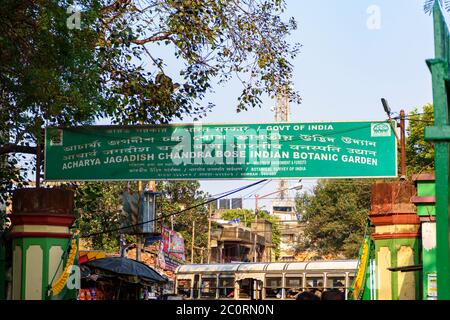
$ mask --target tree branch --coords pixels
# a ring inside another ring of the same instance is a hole
[[[110,12],[114,10],[118,10],[121,6],[125,7],[124,6],[131,2],[128,0],[117,0],[111,4],[104,7],[100,9],[100,12],[104,14],[105,13]]]
[[[149,42],[153,42],[165,40],[169,40],[173,41],[173,40],[170,33],[165,33],[161,35],[156,35],[145,39],[137,40],[130,41],[136,44],[141,45],[145,44]]]
[[[37,152],[37,147],[24,146],[20,145],[10,144],[7,144],[0,146],[0,155],[11,153],[17,153],[34,154],[34,156]]]

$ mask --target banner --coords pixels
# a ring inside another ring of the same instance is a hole
[[[375,177],[397,177],[397,142],[390,122],[369,122],[285,123],[251,124],[210,124],[135,126],[92,126],[68,128],[47,128],[45,150],[45,180],[50,181],[129,180],[250,179],[338,178]]]
[[[358,267],[357,272],[352,285],[352,300],[360,300],[364,292],[364,286],[369,263],[370,262],[371,246],[371,238],[366,236],[360,254]]]
[[[174,271],[179,265],[184,264],[185,260],[185,253],[184,240],[182,236],[178,233],[172,230],[163,227],[162,230],[160,251],[157,258],[157,265],[161,268],[165,270]]]
[[[180,260],[185,260],[185,253],[184,240],[182,236],[178,233],[174,231],[164,227],[162,229],[162,234],[163,252],[171,255]]]

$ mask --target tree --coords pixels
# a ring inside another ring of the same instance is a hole
[[[85,238],[81,238],[92,248],[98,250],[104,250],[108,252],[117,252],[119,248],[119,233],[118,229],[123,226],[131,223],[126,221],[126,217],[122,214],[121,194],[127,189],[126,183],[92,182],[85,182],[74,187],[75,193],[75,212],[82,237],[83,236],[94,234],[95,235]],[[127,236],[127,241],[135,241],[134,237]]]
[[[352,258],[357,257],[359,248],[361,245],[371,204],[371,181],[363,180],[347,179],[345,180],[320,180],[314,189],[311,195],[298,194],[296,200],[298,209],[306,211],[302,218],[305,225],[305,234],[306,240],[303,244],[303,250],[310,250],[317,251],[319,255],[332,255],[335,257],[341,257]]]
[[[150,119],[152,123],[165,122],[174,118],[182,118],[184,114],[194,114],[200,116],[214,104],[204,107],[196,102],[212,89],[213,82],[225,83],[235,74],[242,82],[243,90],[237,102],[237,111],[261,105],[261,94],[266,93],[272,96],[284,89],[292,100],[299,101],[298,95],[290,88],[292,71],[292,66],[289,61],[298,53],[298,45],[291,46],[285,39],[288,34],[297,27],[293,18],[286,23],[281,20],[280,15],[284,9],[284,1],[276,0],[227,1],[217,0],[166,0],[162,1],[148,0],[138,2],[130,1],[118,1],[102,10],[100,30],[100,40],[107,58],[106,66],[112,74],[111,85],[118,92],[115,96],[118,106],[111,111],[115,120],[124,123]],[[184,65],[171,72],[165,63],[165,57],[170,50]],[[119,55],[110,56],[108,52],[116,50],[117,46],[122,47]],[[149,62],[146,70],[139,61],[145,57]],[[157,46],[166,46],[168,50],[158,50]]]
[[[121,194],[130,187],[133,191],[137,189],[137,183],[130,185],[120,182],[87,182],[74,186],[76,194],[75,201],[76,212],[79,223],[79,227],[82,235],[95,234],[85,239],[88,245],[97,250],[105,250],[109,252],[117,252],[119,247],[119,233],[117,229],[132,224],[122,213]],[[206,194],[199,189],[200,185],[198,181],[170,181],[166,182],[158,182],[157,189],[160,194],[157,197],[157,217],[173,214],[174,230],[180,232],[185,241],[187,261],[190,261],[190,252],[192,225],[192,220],[196,221],[196,229],[195,246],[206,248],[207,242],[208,216],[207,206],[200,205],[206,201]],[[171,228],[171,217],[157,220],[157,231],[163,225]],[[130,235],[125,237],[128,244],[136,241],[135,237]],[[179,213],[184,210],[200,204],[199,206],[187,212]],[[194,261],[200,262],[201,256],[196,253]]]
[[[279,247],[281,239],[280,238],[281,236],[278,219],[274,216],[265,211],[258,210],[256,216],[253,210],[245,209],[231,209],[225,211],[221,213],[221,218],[226,220],[230,220],[240,218],[241,223],[243,223],[245,227],[251,227],[251,224],[256,218],[260,220],[266,220],[272,223],[272,244],[274,245],[275,259],[278,259],[280,254],[280,249]]]
[[[2,3],[0,33],[0,155],[9,153],[8,164],[2,170],[0,185],[4,190],[0,194],[5,195],[14,187],[12,182],[26,179],[26,173],[34,166],[23,158],[17,158],[16,153],[36,154],[38,144],[42,144],[42,126],[72,126],[91,123],[101,117],[108,117],[116,124],[165,123],[189,115],[200,118],[213,108],[213,103],[200,102],[216,83],[223,84],[234,75],[242,81],[243,89],[236,103],[237,111],[261,105],[261,95],[266,94],[273,96],[281,90],[287,92],[291,100],[299,101],[299,95],[291,89],[292,66],[290,61],[298,53],[298,45],[291,46],[285,38],[296,26],[295,20],[281,21],[280,14],[285,8],[284,1],[278,0],[225,1],[219,0],[146,0],[142,1],[122,0],[77,0],[81,21],[80,28],[72,23],[78,13],[73,13],[72,1],[49,1],[7,0]],[[166,56],[173,53],[179,62],[178,66],[167,67]]]
[[[73,125],[89,123],[102,114],[105,98],[103,92],[106,84],[102,81],[101,62],[96,55],[97,34],[94,26],[96,18],[90,15],[84,17],[85,24],[81,30],[67,28],[67,15],[66,11],[72,1],[7,1],[2,2],[0,33],[0,105],[0,155],[2,163],[0,167],[0,200],[6,202],[12,189],[21,187],[34,167],[33,160],[22,154],[37,154],[36,144],[43,144],[41,127],[49,125]]]
[[[186,258],[189,262],[191,258],[192,230],[192,222],[195,221],[195,234],[194,245],[197,249],[194,250],[194,262],[199,263],[202,259],[201,253],[203,256],[203,261],[206,261],[207,247],[208,240],[207,236],[208,232],[208,206],[202,204],[206,202],[208,195],[200,190],[200,183],[197,181],[162,181],[157,183],[157,190],[161,193],[158,197],[158,206],[157,211],[163,215],[178,213],[173,215],[173,222],[174,230],[180,233],[184,239],[186,250]],[[171,227],[171,217],[162,219],[161,223],[167,227]],[[196,207],[187,211],[183,210],[194,207]],[[204,250],[199,252],[199,248],[204,248]]]
[[[430,13],[432,12],[433,7],[436,2],[439,2],[440,6],[444,9],[448,11],[450,11],[450,1],[448,0],[426,0],[424,3],[424,8],[425,12]]]
[[[425,141],[424,135],[425,127],[428,126],[432,126],[434,122],[434,112],[432,104],[427,104],[422,107],[422,111],[420,114],[417,108],[411,113],[408,116],[409,121],[407,130],[406,151],[406,159],[408,171],[410,175],[434,170],[434,144],[430,141]]]

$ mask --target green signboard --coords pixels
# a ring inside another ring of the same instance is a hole
[[[332,122],[328,123],[276,123],[254,124],[207,124],[136,126],[94,126],[67,128],[47,128],[45,150],[45,180],[50,181],[117,180],[251,179],[269,178],[273,179],[306,178],[394,177],[397,173],[397,155],[396,141],[391,124],[385,122]]]

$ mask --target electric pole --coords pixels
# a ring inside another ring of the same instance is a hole
[[[253,249],[254,253],[253,262],[257,262],[257,255],[256,242],[257,234],[258,233],[254,232],[254,246],[253,244],[254,251]]]
[[[137,237],[136,250],[136,259],[137,261],[141,261],[141,254],[142,238],[141,234],[137,234],[136,237]],[[142,198],[143,186],[142,181],[138,181],[138,197],[139,195],[138,202],[138,209],[137,207],[138,217],[140,213],[140,209],[142,205]]]
[[[191,242],[192,240],[191,247],[191,264],[195,263],[194,262],[194,250],[195,234],[195,220],[193,220],[192,223],[192,237]]]
[[[406,136],[405,115],[405,111],[402,109],[400,112],[400,127],[401,135],[400,139],[401,149],[401,178],[406,178],[407,173],[406,170]]]
[[[290,122],[290,110],[289,103],[288,92],[286,92],[286,87],[281,88],[277,95],[277,102],[275,110],[275,122]],[[280,200],[285,200],[287,197],[287,193],[288,181],[284,179],[279,181],[278,186],[278,190],[280,191],[279,196]]]
[[[212,207],[210,203],[209,206],[209,210],[208,227],[208,236],[207,253],[207,261],[208,265],[210,263],[211,247],[211,227],[212,211]]]
[[[388,116],[389,122],[391,125],[398,143],[400,144],[401,163],[400,170],[400,179],[406,179],[406,136],[405,115],[405,111],[402,109],[400,112],[400,124],[397,123],[396,127],[400,128],[401,134],[400,139],[398,136],[397,131],[395,127],[392,123],[392,119],[391,116],[392,112],[390,106],[385,98],[381,98],[381,100],[384,110]]]
[[[139,180],[138,183],[138,207],[137,209],[138,223],[140,219],[140,212],[142,204],[143,184],[141,180]],[[136,259],[137,261],[141,261],[141,252],[142,240],[142,236],[139,232],[136,236],[137,237],[136,250]],[[142,118],[139,122],[141,126],[144,124],[144,120]]]
[[[39,119],[37,120],[38,126],[37,138],[36,155],[36,168],[35,177],[36,181],[35,185],[36,189],[41,187],[40,186],[41,173],[42,153],[42,146],[43,144],[42,139],[46,140],[45,139],[45,134],[41,129],[41,123]]]

